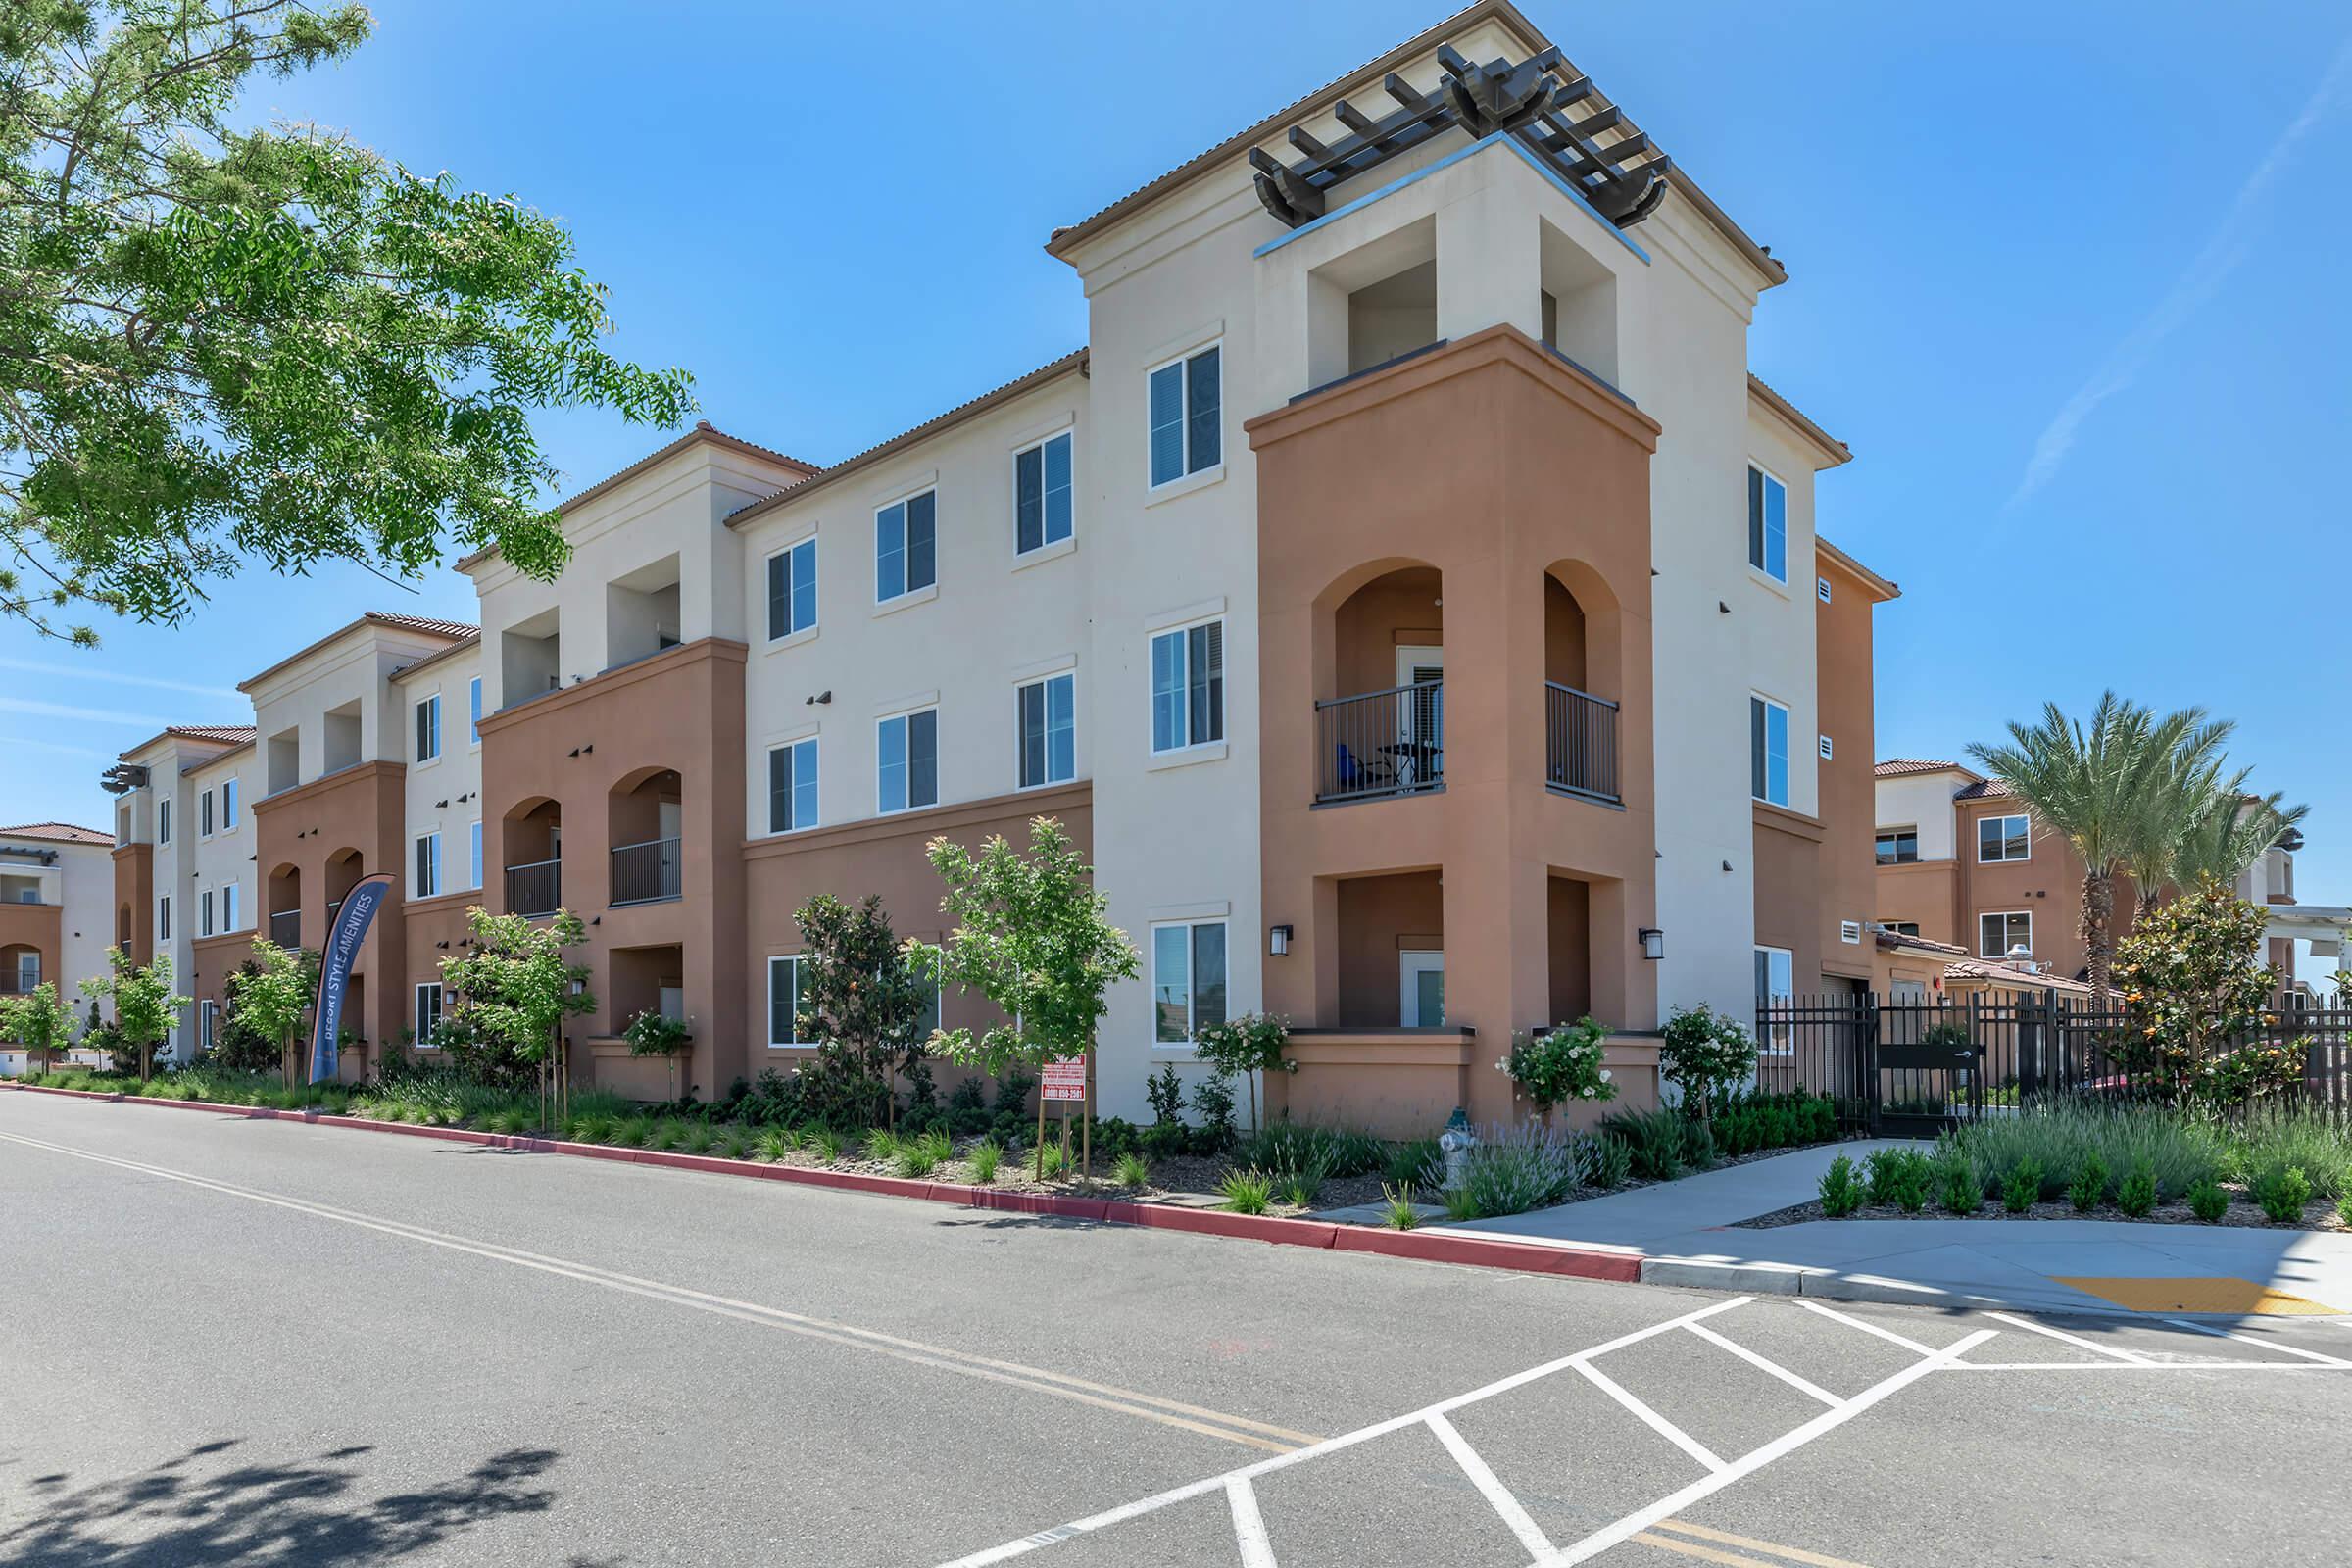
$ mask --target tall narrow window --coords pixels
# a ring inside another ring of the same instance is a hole
[[[1787,583],[1787,493],[1785,483],[1760,467],[1750,466],[1747,471],[1748,507],[1748,564],[1776,581]]]
[[[1788,710],[1784,705],[1759,696],[1751,696],[1751,796],[1771,804],[1787,808],[1789,802]]]
[[[1016,553],[1025,554],[1071,537],[1073,522],[1072,432],[1063,432],[1015,454],[1016,528]]]
[[[238,918],[238,885],[232,882],[220,889],[220,928],[223,933],[232,933],[239,929]]]
[[[222,832],[234,831],[238,821],[239,782],[233,778],[223,782],[220,787],[221,807],[220,827]]]
[[[1149,405],[1151,482],[1154,487],[1217,466],[1221,461],[1221,346],[1212,345],[1149,372]]]
[[[882,508],[876,514],[876,601],[881,604],[932,586],[936,583],[936,491],[927,491]]]
[[[157,802],[157,841],[159,845],[170,845],[172,841],[172,804],[169,799]]]
[[[158,941],[169,941],[172,936],[172,901],[169,895],[160,898],[158,902],[157,929],[156,934]]]
[[[214,894],[210,889],[200,894],[200,913],[199,932],[201,936],[209,937],[215,934],[215,903]]]
[[[938,799],[937,737],[937,710],[928,710],[884,719],[878,725],[878,809],[885,813],[934,806]]]
[[[478,745],[480,741],[478,725],[482,714],[482,679],[477,676],[470,679],[468,685],[469,726],[469,744]]]
[[[818,742],[812,738],[770,749],[768,756],[768,832],[775,833],[802,830],[818,825]]]
[[[422,899],[436,896],[441,890],[441,840],[438,832],[417,837],[416,841],[416,874],[412,897]]]
[[[1162,1044],[1188,1044],[1201,1025],[1225,1022],[1227,991],[1226,957],[1227,923],[1218,920],[1157,925],[1152,928],[1152,987],[1155,1042]]]
[[[419,762],[432,760],[440,755],[440,697],[436,694],[416,704],[416,741],[415,760]]]
[[[416,985],[413,1023],[416,1045],[421,1049],[432,1049],[443,1018],[443,989],[438,982],[428,982]]]
[[[215,821],[215,793],[211,790],[205,790],[200,797],[200,838],[207,839],[213,837],[216,830]]]
[[[479,890],[483,887],[484,867],[483,824],[478,819],[469,825],[469,889]]]
[[[768,960],[768,1044],[772,1047],[788,1047],[806,1044],[798,1035],[798,1006],[802,974],[802,958],[798,955],[771,956]]]
[[[816,539],[812,536],[767,558],[767,637],[773,641],[817,625],[817,589]]]
[[[1152,750],[1162,753],[1224,739],[1222,644],[1223,622],[1217,621],[1158,634],[1152,639]]]
[[[1074,675],[1065,673],[1023,685],[1017,690],[1020,751],[1019,783],[1022,789],[1068,781],[1075,777],[1074,745]]]

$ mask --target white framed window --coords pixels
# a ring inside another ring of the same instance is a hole
[[[220,787],[220,831],[223,833],[234,831],[238,824],[239,780],[232,778],[224,781]]]
[[[1919,835],[1915,824],[1878,828],[1876,840],[1876,862],[1881,865],[1914,863],[1919,860]]]
[[[220,1007],[213,999],[200,999],[198,1005],[198,1047],[200,1054],[213,1050],[216,1042],[218,1015]]]
[[[232,933],[240,929],[238,921],[238,885],[232,881],[220,889],[220,930],[224,933]]]
[[[478,725],[482,714],[482,679],[478,675],[468,681],[469,736],[469,745],[479,747],[480,741]]]
[[[434,897],[441,892],[442,850],[440,833],[436,832],[419,836],[416,840],[416,872],[412,896],[418,899]]]
[[[1788,581],[1787,555],[1787,487],[1782,480],[1752,462],[1747,468],[1747,531],[1749,566],[1784,584]]]
[[[1221,343],[1212,343],[1151,369],[1148,373],[1150,485],[1154,488],[1218,466],[1222,461],[1221,426]]]
[[[167,895],[159,898],[158,905],[156,937],[160,941],[169,941],[172,936],[172,898]]]
[[[768,753],[768,833],[779,833],[803,830],[818,825],[818,742],[814,737],[771,748]]]
[[[478,891],[483,887],[484,867],[483,825],[478,819],[469,824],[469,889]]]
[[[937,709],[927,709],[881,719],[877,726],[877,809],[884,814],[934,806],[938,801]]]
[[[415,1043],[419,1048],[430,1049],[441,1025],[443,1014],[443,988],[439,982],[425,982],[415,985],[413,1019]]]
[[[772,642],[812,628],[817,624],[817,539],[812,535],[766,557],[767,639]]]
[[[2021,862],[2030,859],[2031,820],[2025,813],[1981,818],[1978,825],[1980,863]]]
[[[1017,690],[1017,712],[1019,751],[1018,784],[1024,789],[1071,781],[1075,775],[1074,739],[1074,673],[1064,672],[1021,685]]]
[[[199,932],[201,936],[209,937],[215,934],[215,907],[214,893],[209,889],[200,894],[199,914]]]
[[[1072,537],[1074,518],[1073,431],[1065,430],[1014,453],[1016,555],[1025,555]]]
[[[200,795],[200,821],[199,828],[200,840],[208,840],[215,835],[215,793],[208,789]]]
[[[435,694],[415,704],[415,760],[420,763],[436,760],[440,754],[440,697]]]
[[[875,514],[876,564],[876,604],[882,604],[936,585],[936,489],[930,489],[878,508]]]
[[[1755,799],[1786,808],[1789,803],[1789,711],[1787,707],[1766,697],[1750,694],[1751,794]]]
[[[157,841],[160,846],[168,846],[172,843],[172,802],[167,799],[158,801],[157,811]]]
[[[768,1044],[772,1049],[813,1044],[799,1037],[799,1008],[804,960],[801,956],[770,956],[767,961]]]
[[[1793,956],[1790,950],[1757,944],[1753,950],[1756,999],[1760,1010],[1788,1007],[1793,1003]],[[1775,1018],[1760,1031],[1759,1048],[1763,1054],[1786,1054],[1793,1053],[1793,1026],[1788,1019]]]
[[[1223,623],[1222,619],[1155,634],[1151,641],[1152,749],[1156,754],[1223,740],[1224,736]]]
[[[1980,914],[1980,956],[1987,958],[2005,958],[2015,948],[2023,947],[2030,956],[2033,951],[2033,919],[2031,910],[1984,912]]]
[[[1152,926],[1152,989],[1155,1044],[1189,1045],[1200,1025],[1223,1022],[1227,1015],[1227,920],[1159,923]]]

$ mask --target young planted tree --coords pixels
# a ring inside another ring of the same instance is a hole
[[[252,959],[233,976],[227,988],[230,1028],[245,1039],[268,1042],[277,1047],[285,1088],[293,1089],[302,1079],[297,1057],[304,1016],[315,1001],[318,977],[319,956],[307,950],[284,948],[266,938],[255,939]]]
[[[1106,1011],[1109,986],[1140,974],[1140,958],[1125,934],[1105,918],[1106,901],[1092,886],[1090,870],[1057,820],[1043,816],[1032,821],[1030,851],[1026,858],[1000,835],[989,837],[977,855],[942,837],[928,843],[926,854],[946,885],[941,908],[956,924],[941,948],[913,950],[939,981],[981,993],[1003,1012],[1004,1020],[975,1036],[967,1026],[938,1036],[946,1055],[996,1075],[1010,1067],[1036,1072],[1051,1057],[1077,1055],[1092,1059],[1097,1022]],[[1037,1175],[1043,1177],[1042,1099]]]
[[[71,1007],[61,1002],[55,982],[43,981],[25,995],[0,1002],[0,1038],[24,1047],[30,1072],[45,1073],[51,1069],[53,1054],[71,1040],[74,1020]],[[37,1059],[39,1066],[30,1066]]]
[[[895,1076],[911,1069],[924,1051],[920,1025],[929,1006],[930,987],[893,932],[879,896],[870,895],[855,907],[829,895],[817,895],[795,914],[803,939],[797,1017],[799,1038],[819,1041],[820,1058],[832,1069],[825,1074],[871,1122],[895,1127]]]
[[[495,915],[477,906],[467,909],[472,945],[464,956],[440,959],[443,986],[456,998],[448,1015],[468,1035],[490,1041],[536,1069],[543,1126],[558,1125],[568,1112],[568,1069],[563,1027],[564,1018],[593,1011],[599,1004],[586,989],[589,970],[566,959],[565,951],[587,940],[579,917],[562,908],[542,924],[517,914]]]
[[[339,61],[364,45],[375,24],[364,5],[323,0],[9,0],[0,19],[0,612],[47,635],[92,644],[95,631],[60,618],[91,607],[171,623],[246,556],[283,573],[341,559],[404,576],[439,562],[446,534],[464,552],[494,545],[522,573],[552,581],[567,554],[555,514],[537,499],[556,477],[526,419],[539,407],[604,406],[631,421],[673,427],[695,407],[683,371],[649,371],[606,353],[607,292],[575,268],[570,237],[555,220],[520,205],[404,170],[342,135],[298,122],[252,127],[247,87]]]
[[[1298,1063],[1286,1058],[1290,1021],[1283,1016],[1254,1013],[1196,1026],[1194,1042],[1195,1054],[1222,1077],[1241,1076],[1249,1085],[1251,1131],[1260,1128],[1257,1083],[1259,1074],[1275,1072],[1297,1073]]]
[[[117,947],[107,950],[112,973],[84,981],[82,992],[93,999],[112,1001],[116,1026],[124,1047],[136,1051],[139,1075],[143,1083],[152,1077],[152,1049],[168,1037],[180,1012],[193,999],[172,993],[172,965],[169,954],[160,954],[146,966],[134,964],[125,949]]]

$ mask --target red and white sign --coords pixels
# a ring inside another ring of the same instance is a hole
[[[1083,1102],[1086,1098],[1086,1059],[1082,1056],[1050,1058],[1044,1066],[1041,1095],[1045,1102]]]

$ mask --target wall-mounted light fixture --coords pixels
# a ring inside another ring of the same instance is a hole
[[[819,706],[830,705],[833,693],[828,689],[818,694],[814,694],[805,699],[805,706]]]
[[[1651,961],[1662,960],[1665,953],[1662,929],[1649,927],[1638,928],[1637,938],[1644,958]]]
[[[1279,957],[1288,956],[1295,929],[1291,924],[1278,924],[1270,927],[1269,932],[1268,950],[1269,956]]]

